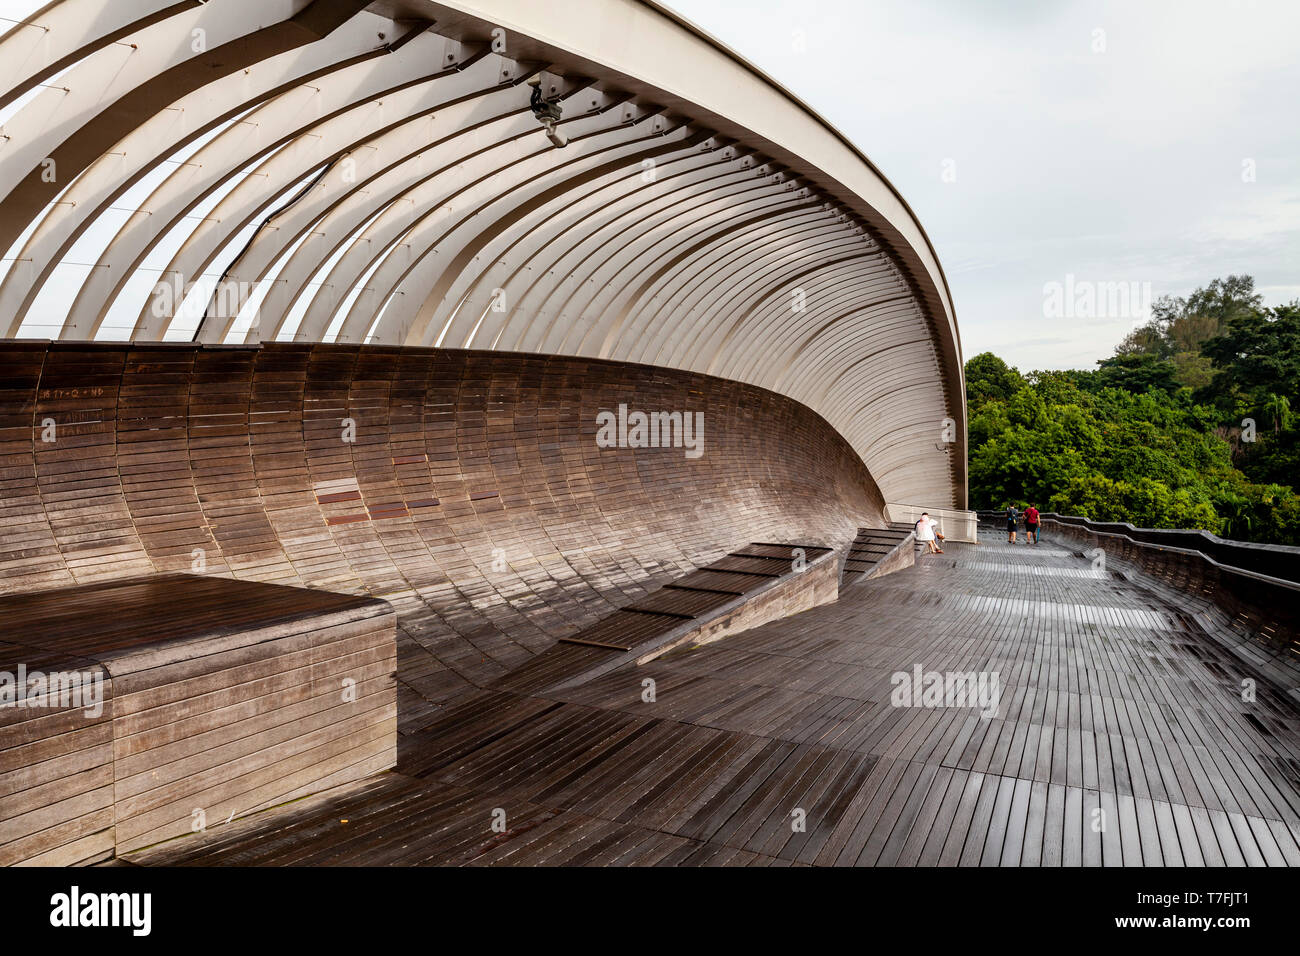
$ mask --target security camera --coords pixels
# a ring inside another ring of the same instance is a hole
[[[532,88],[530,99],[530,106],[535,116],[545,129],[545,134],[555,147],[561,148],[568,144],[567,137],[556,129],[556,123],[560,120],[562,111],[559,97],[546,98],[541,94],[541,76],[535,76],[526,81]]]

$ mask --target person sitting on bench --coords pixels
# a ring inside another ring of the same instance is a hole
[[[936,545],[936,537],[942,541],[944,537],[937,529],[937,522],[924,512],[915,524],[916,541],[925,543],[928,547],[928,553],[943,554],[943,550]]]

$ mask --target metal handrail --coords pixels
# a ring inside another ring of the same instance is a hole
[[[1137,527],[1127,522],[1097,522],[1087,518],[1040,511],[1040,520],[1082,527],[1095,533],[1122,535],[1135,541],[1157,547],[1198,552],[1214,560],[1217,564],[1283,580],[1300,583],[1300,547],[1224,539],[1200,529],[1158,529]],[[979,510],[979,520],[1005,520],[1005,511]]]

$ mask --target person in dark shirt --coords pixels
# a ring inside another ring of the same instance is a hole
[[[1026,529],[1026,543],[1037,545],[1039,537],[1040,514],[1032,502],[1031,502],[1024,512],[1025,525]]]
[[[1019,516],[1015,505],[1008,505],[1006,512],[1008,532],[1008,542],[1014,544],[1017,540],[1017,523]]]

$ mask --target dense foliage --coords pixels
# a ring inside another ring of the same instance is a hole
[[[1292,488],[1300,479],[1300,426],[1292,410],[1300,407],[1300,303],[1265,309],[1250,276],[1229,276],[1184,299],[1163,298],[1153,305],[1153,322],[1132,334],[1094,370],[1022,373],[989,352],[967,361],[971,506],[984,509],[1035,503],[1039,509],[1149,527],[1202,528],[1226,537],[1300,545],[1300,498]]]

